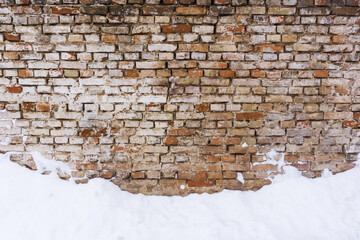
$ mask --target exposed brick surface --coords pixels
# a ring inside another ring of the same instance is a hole
[[[269,177],[281,171],[276,164],[266,162],[266,154],[273,149],[284,156],[285,163],[295,167],[306,177],[319,177],[326,168],[335,174],[352,168],[360,149],[358,138],[360,123],[359,10],[359,0],[285,0],[281,1],[207,0],[174,0],[154,1],[128,0],[35,1],[20,0],[0,2],[0,153],[12,152],[11,160],[34,170],[38,168],[29,152],[38,151],[47,157],[68,163],[73,170],[71,174],[58,173],[61,178],[75,177],[78,183],[85,183],[94,176],[110,180],[129,192],[162,195],[185,195],[190,193],[217,192],[224,189],[243,190],[256,190],[270,183]],[[238,181],[237,177],[241,172],[245,181]]]

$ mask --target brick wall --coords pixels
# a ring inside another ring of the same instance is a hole
[[[359,27],[360,23],[358,0],[248,0],[128,0],[10,0],[0,0],[0,153],[10,152],[12,160],[33,169],[37,167],[30,152],[38,151],[47,157],[68,163],[74,170],[71,174],[80,184],[97,177],[107,178],[127,191],[150,194],[183,195],[193,192],[215,192],[224,189],[254,190],[270,183],[269,177],[280,170],[275,161],[268,163],[266,154],[273,150],[279,153],[277,160],[296,167],[307,177],[319,177],[324,169],[337,173],[352,168],[360,149],[359,133],[360,103]],[[239,173],[244,179],[244,183],[236,179]],[[63,178],[70,178],[68,174],[58,174]]]

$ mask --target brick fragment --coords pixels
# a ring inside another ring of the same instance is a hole
[[[5,39],[12,42],[16,42],[20,41],[20,35],[18,34],[5,33],[4,35]]]

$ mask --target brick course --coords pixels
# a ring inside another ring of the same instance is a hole
[[[11,152],[11,160],[31,169],[38,169],[29,152],[38,151],[47,157],[68,163],[74,171],[70,175],[59,173],[60,178],[74,177],[78,183],[86,183],[88,179],[100,177],[109,180],[129,192],[160,195],[185,195],[190,193],[217,192],[224,189],[241,190],[256,190],[272,182],[267,179],[280,171],[276,165],[265,163],[267,153],[273,149],[284,156],[285,164],[296,167],[305,177],[319,177],[326,168],[335,174],[352,168],[359,152],[360,102],[359,31],[360,13],[358,1],[318,0],[273,0],[269,1],[221,0],[210,1],[204,0],[66,0],[0,0],[0,153]],[[238,174],[242,174],[244,182],[237,181]]]

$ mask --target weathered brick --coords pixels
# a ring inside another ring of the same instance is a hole
[[[180,15],[205,15],[206,13],[206,8],[202,7],[196,7],[193,6],[189,7],[177,7],[176,9],[176,13]]]

